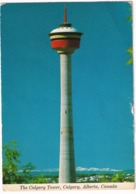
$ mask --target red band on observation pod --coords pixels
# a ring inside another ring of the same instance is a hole
[[[79,48],[80,42],[80,40],[72,40],[66,39],[62,39],[60,40],[52,40],[51,42],[52,48],[61,48],[70,47]]]

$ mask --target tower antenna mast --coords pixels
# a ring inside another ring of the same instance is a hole
[[[67,23],[67,13],[66,4],[64,7],[64,23]]]

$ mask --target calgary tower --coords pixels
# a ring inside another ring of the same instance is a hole
[[[60,56],[60,63],[61,89],[61,93],[60,120],[60,151],[59,172],[59,183],[73,183],[76,181],[75,178],[75,168],[74,147],[74,140],[73,129],[72,108],[72,90],[71,69],[71,55],[80,45],[80,40],[82,33],[77,31],[75,28],[73,28],[71,24],[67,22],[66,5],[64,8],[64,23],[62,24],[57,28],[51,31],[49,35],[50,37],[52,49],[55,49]]]

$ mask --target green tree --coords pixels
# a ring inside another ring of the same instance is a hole
[[[133,49],[131,45],[128,50],[127,48],[127,53],[128,53],[130,58],[127,60],[126,64],[128,65],[133,64]],[[126,20],[126,22],[131,22],[132,24],[132,12],[131,15],[129,15],[129,16]],[[132,11],[132,6],[131,8],[130,6],[129,11],[133,12]]]
[[[30,172],[35,169],[35,167],[30,161],[29,163],[23,166],[22,167],[23,171],[22,169],[23,182],[27,183],[31,183],[33,179],[33,177]]]
[[[128,65],[133,64],[133,48],[131,46],[127,51],[127,52],[130,56],[131,57],[127,60],[126,64]]]
[[[107,182],[106,175],[102,175],[100,181],[101,182]]]
[[[17,148],[17,146],[16,141],[11,141],[11,143],[3,145],[3,166],[2,164],[3,170],[3,183],[6,184],[24,183],[31,183],[33,179],[32,175],[29,173],[35,168],[31,162],[21,167],[20,166],[20,162],[19,158],[21,154],[20,153]],[[22,168],[22,173],[19,173],[19,169]]]
[[[20,154],[16,147],[16,143],[17,142],[13,141],[8,145],[4,145],[3,148],[3,183],[8,184],[12,184],[17,182],[18,176],[17,174],[18,170],[18,166],[20,162],[18,158],[19,158]]]
[[[46,183],[46,176],[43,174],[40,175],[33,178],[32,183]]]
[[[124,172],[120,172],[112,176],[111,182],[124,182],[125,178],[125,173]]]

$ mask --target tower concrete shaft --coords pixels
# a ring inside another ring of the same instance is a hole
[[[56,50],[59,55],[60,53],[60,58],[61,80],[61,113],[60,118],[61,116],[60,125],[60,153],[59,174],[59,183],[74,183],[76,178],[75,177],[75,169],[74,148],[74,136],[73,131],[72,110],[72,91],[71,70],[71,54],[75,52],[74,51],[80,47],[80,41],[82,33],[77,31],[70,23],[67,23],[66,7],[65,6],[64,13],[64,23],[59,25],[61,26],[60,27],[53,30],[49,33],[51,44],[52,49]]]
[[[71,54],[67,54],[63,53],[64,54],[60,54],[60,62],[61,86],[61,111],[60,130],[60,155],[59,174],[59,183],[70,183],[75,182],[75,169],[74,150],[74,143],[73,130],[72,111],[72,89],[71,70]]]

